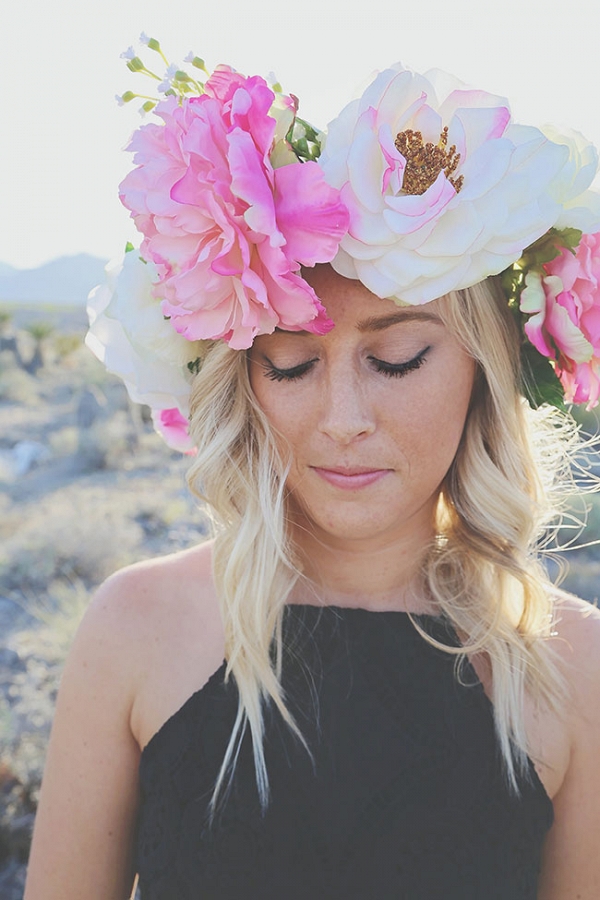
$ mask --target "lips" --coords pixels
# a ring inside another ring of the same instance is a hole
[[[342,467],[321,467],[315,466],[311,468],[317,475],[330,484],[343,489],[355,490],[372,484],[384,477],[392,471],[389,469],[378,469],[371,467],[362,466]]]
[[[371,466],[337,467],[325,466],[327,467],[313,467],[319,471],[328,472],[348,476],[360,475],[387,470],[382,469],[378,469]]]

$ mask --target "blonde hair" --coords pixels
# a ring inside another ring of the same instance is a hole
[[[437,645],[457,657],[458,676],[468,653],[487,652],[491,663],[492,699],[497,733],[509,783],[518,791],[517,773],[526,771],[528,746],[524,723],[524,695],[559,713],[565,700],[563,683],[547,641],[552,625],[553,589],[538,560],[539,543],[556,516],[556,488],[569,476],[569,462],[577,432],[555,409],[531,410],[520,392],[519,337],[502,293],[490,278],[472,288],[450,294],[439,302],[441,316],[479,365],[465,429],[455,459],[442,486],[438,506],[438,534],[424,561],[422,586],[461,638],[461,647]],[[198,450],[189,474],[190,487],[208,506],[215,527],[214,575],[225,631],[226,677],[234,676],[239,695],[238,713],[213,795],[213,809],[235,766],[244,730],[250,728],[259,794],[264,807],[268,801],[268,780],[263,749],[263,711],[265,703],[273,702],[292,730],[303,739],[285,703],[280,684],[282,657],[282,617],[287,600],[300,575],[286,526],[285,483],[288,466],[250,386],[246,355],[217,341],[209,347],[192,392],[191,432]],[[422,631],[424,639],[436,643]]]

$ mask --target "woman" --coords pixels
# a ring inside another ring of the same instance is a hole
[[[599,210],[587,186],[596,170],[593,150],[513,124],[502,99],[396,68],[385,71],[331,126],[320,162],[316,134],[298,120],[292,100],[221,66],[194,96],[170,97],[156,109],[165,124],[145,126],[132,141],[137,167],[122,184],[122,198],[145,237],[140,255],[130,252],[92,301],[91,348],[124,377],[133,397],[154,406],[156,425],[171,442],[196,448],[189,482],[215,516],[215,542],[123,570],[101,587],[85,618],[65,670],[38,813],[26,898],[126,898],[137,869],[143,898],[484,898],[561,900],[598,897],[600,703],[600,616],[595,609],[552,588],[536,559],[536,545],[557,512],[551,501],[576,445],[572,427],[546,404],[531,410],[521,392],[540,402],[559,388],[570,402],[596,403],[598,392],[597,293]],[[520,380],[521,323],[532,343],[523,347],[529,387]]]

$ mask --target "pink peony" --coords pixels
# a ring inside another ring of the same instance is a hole
[[[155,429],[171,448],[188,454],[193,454],[194,450],[189,433],[189,422],[176,407],[171,409],[157,410],[152,410],[152,418]]]
[[[276,327],[325,333],[333,326],[314,291],[299,274],[300,267],[331,261],[348,226],[348,213],[336,190],[327,185],[318,164],[294,162],[274,170],[271,155],[282,143],[277,117],[284,123],[291,113],[274,103],[275,95],[261,77],[245,77],[221,65],[206,83],[204,95],[179,100],[171,96],[155,108],[164,125],[148,124],[134,134],[129,149],[134,150],[136,167],[121,183],[121,198],[144,237],[141,254],[156,264],[160,276],[154,292],[175,330],[190,340],[224,338],[235,350],[248,348],[257,334],[272,332]],[[279,151],[277,159],[290,159]]]
[[[521,310],[531,316],[525,325],[525,333],[540,353],[556,362],[556,371],[565,390],[565,398],[568,402],[587,403],[588,410],[597,405],[600,397],[600,233],[583,235],[575,254],[564,248],[558,257],[543,266],[544,274],[530,273],[527,277],[527,286],[521,296]]]

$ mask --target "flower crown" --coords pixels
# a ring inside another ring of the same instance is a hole
[[[223,339],[234,349],[247,349],[255,337],[278,328],[324,334],[334,326],[315,293],[299,271],[326,261],[341,275],[359,280],[376,295],[404,305],[422,304],[500,273],[507,300],[522,328],[522,352],[533,379],[530,403],[584,403],[591,409],[600,399],[600,195],[588,189],[598,169],[598,153],[582,136],[514,124],[507,100],[467,86],[437,69],[420,76],[398,64],[378,74],[360,98],[348,104],[323,135],[298,116],[298,99],[258,76],[246,77],[221,64],[209,75],[203,60],[191,54],[186,59],[195,74],[168,63],[157,40],[140,37],[168,68],[163,78],[147,68],[131,47],[124,55],[129,69],[157,80],[162,99],[128,92],[118,99],[122,104],[141,97],[143,111],[160,119],[137,128],[129,145],[135,166],[120,185],[120,197],[143,237],[139,251],[129,245],[123,259],[107,266],[107,282],[90,293],[88,345],[110,370],[122,377],[133,400],[151,406],[156,428],[174,448],[191,450],[188,426],[190,385],[201,364],[205,341]]]

